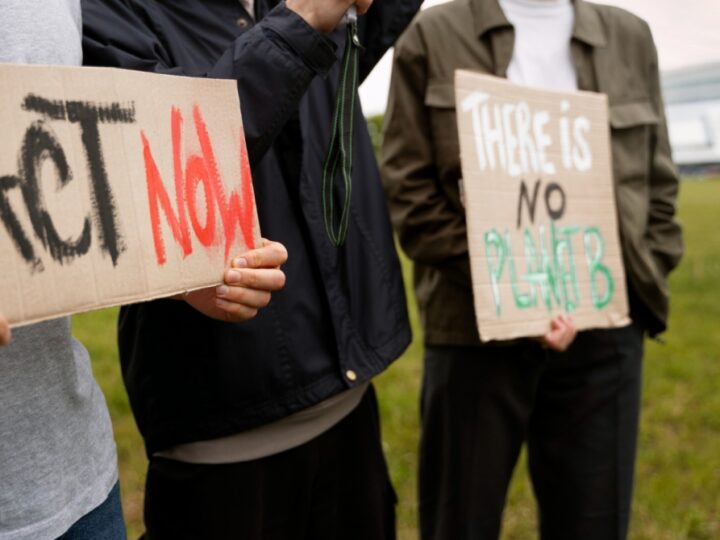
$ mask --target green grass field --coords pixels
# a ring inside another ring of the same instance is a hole
[[[720,538],[720,234],[715,234],[720,208],[720,180],[701,182],[685,182],[682,187],[679,214],[686,233],[686,254],[683,263],[670,282],[673,294],[670,330],[664,337],[666,344],[648,342],[645,366],[644,400],[631,535],[634,540],[707,540]],[[401,540],[416,538],[415,475],[418,439],[418,391],[420,379],[422,347],[415,306],[410,294],[410,307],[416,339],[405,355],[380,377],[377,383],[382,412],[386,454],[399,498],[398,523]],[[106,395],[113,419],[119,454],[124,508],[128,522],[130,538],[136,538],[142,530],[142,494],[146,462],[141,441],[137,433],[120,377],[115,342],[116,309],[76,316],[74,332],[90,349],[97,377]],[[505,516],[503,539],[534,540],[535,512],[531,489],[522,461],[516,471]]]

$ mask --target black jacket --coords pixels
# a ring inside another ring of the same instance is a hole
[[[85,63],[164,73],[237,79],[262,234],[288,247],[287,285],[255,319],[238,325],[211,320],[180,301],[160,300],[122,308],[119,324],[119,344],[123,375],[135,416],[149,453],[180,443],[216,438],[256,427],[296,412],[375,376],[401,354],[411,339],[400,270],[373,151],[362,113],[358,105],[355,121],[352,217],[345,246],[338,249],[329,242],[324,225],[321,202],[322,159],[328,146],[332,107],[345,33],[338,30],[328,38],[314,30],[282,4],[266,0],[256,0],[258,24],[254,24],[237,0],[83,0]],[[365,47],[360,68],[363,79],[417,12],[421,0],[378,1],[361,21],[360,36]]]

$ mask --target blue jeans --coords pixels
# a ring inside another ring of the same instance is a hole
[[[127,536],[122,512],[119,485],[117,482],[104,502],[74,523],[68,531],[57,540],[126,540]]]

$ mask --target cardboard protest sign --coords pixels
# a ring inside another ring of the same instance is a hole
[[[521,87],[499,78],[457,70],[455,84],[469,247],[475,308],[480,335],[483,341],[508,339],[543,334],[548,331],[552,317],[559,313],[569,313],[579,329],[625,326],[629,321],[625,277],[619,240],[609,139],[607,103],[605,95],[583,92],[565,93]]]
[[[0,124],[3,134],[0,156],[0,312],[15,324],[24,324],[84,310],[156,298],[221,283],[224,270],[233,256],[259,243],[259,231],[236,82],[157,75],[110,69],[0,65]]]

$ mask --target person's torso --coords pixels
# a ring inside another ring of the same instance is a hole
[[[576,19],[568,49],[576,73],[578,89],[608,94],[613,169],[621,239],[627,272],[632,282],[641,284],[643,299],[650,299],[660,321],[666,314],[666,283],[653,266],[650,250],[644,241],[649,210],[649,188],[653,131],[660,116],[655,104],[659,101],[648,77],[652,43],[642,20],[618,9],[575,1],[576,18],[580,9],[580,21]],[[423,49],[419,61],[424,62],[426,71],[424,94],[438,179],[450,203],[460,214],[464,214],[458,184],[462,176],[455,109],[454,72],[459,68],[506,78],[513,58],[515,38],[513,27],[502,12],[497,0],[457,0],[427,10],[418,17],[402,39],[407,41],[409,50]],[[414,269],[414,283],[425,331],[426,342],[433,344],[479,345],[469,282],[466,288],[446,276],[438,268],[416,263]]]
[[[353,182],[350,227],[346,244],[338,249],[329,242],[323,220],[321,201],[322,161],[330,139],[332,109],[339,64],[324,79],[316,76],[301,102],[298,114],[290,118],[273,145],[252,171],[261,231],[265,237],[282,242],[288,248],[289,260],[283,268],[287,277],[285,288],[251,321],[235,325],[212,321],[177,301],[159,301],[125,308],[121,316],[120,341],[125,378],[141,430],[147,439],[158,439],[156,450],[168,445],[220,437],[259,426],[310,406],[371,378],[396,358],[409,342],[409,329],[400,272],[370,139],[359,106],[355,115]],[[254,22],[239,2],[186,0],[178,2],[148,2],[146,11],[174,66],[182,67],[186,74],[202,76],[236,38],[253,29]],[[256,16],[261,18],[271,6],[256,1]],[[332,36],[341,44],[342,31]],[[241,91],[241,105],[251,107],[243,98]]]

